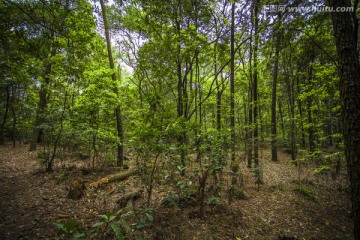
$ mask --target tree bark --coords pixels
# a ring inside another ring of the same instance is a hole
[[[231,24],[230,55],[231,58],[230,63],[230,117],[231,139],[231,165],[234,165],[235,159],[235,110],[234,112],[235,107],[234,96],[235,92],[234,83],[234,78],[235,80],[234,73],[235,75],[234,68],[235,60],[234,39],[235,23],[234,25],[235,17],[235,3],[233,0],[232,4],[231,13]]]
[[[299,111],[300,119],[300,123],[301,139],[301,148],[303,148],[303,150],[306,146],[304,130],[303,123],[303,112],[302,103],[300,99],[298,98],[297,102]],[[296,79],[297,89],[297,95],[299,96],[301,94],[300,90],[299,77],[298,75]]]
[[[52,46],[50,57],[46,60],[50,62],[45,63],[44,70],[44,81],[45,82],[41,83],[41,87],[39,93],[39,102],[38,109],[36,114],[34,128],[33,127],[32,137],[29,150],[32,151],[36,150],[37,146],[37,143],[39,143],[42,141],[43,131],[43,127],[40,126],[45,123],[44,122],[44,116],[47,105],[48,91],[48,89],[50,85],[50,75],[52,71],[52,67],[51,58],[56,55],[56,47]],[[52,32],[51,33],[52,38],[54,34],[53,32]]]
[[[312,98],[312,96],[308,96],[307,99],[307,118],[309,126],[308,131],[309,147],[310,153],[314,152],[316,147],[315,140],[315,124],[313,119],[313,115],[311,109],[313,103]],[[311,50],[311,53],[308,72],[308,86],[311,86],[311,80],[313,76],[312,65],[313,62],[315,57],[313,52]]]
[[[339,64],[340,84],[340,90],[342,113],[342,123],[345,148],[345,155],[347,162],[347,166],[351,187],[351,196],[354,231],[354,240],[360,240],[360,147],[360,80],[360,75],[359,58],[357,48],[357,24],[353,23],[352,13],[348,12],[331,12],[332,20]],[[343,0],[329,0],[329,5],[334,8],[341,7],[348,7],[351,1]]]
[[[101,7],[104,25],[105,34],[107,46],[108,56],[110,67],[113,71],[112,76],[111,75],[114,86],[113,87],[113,91],[119,98],[119,92],[118,88],[117,83],[118,82],[116,77],[114,61],[113,59],[111,45],[111,41],[109,32],[109,28],[107,19],[106,10],[104,2],[104,0],[100,0]],[[119,139],[119,143],[117,145],[117,163],[118,167],[123,165],[124,157],[124,143],[123,130],[121,109],[119,103],[115,108],[116,125],[117,129],[117,135]]]
[[[254,53],[254,63],[253,84],[253,91],[254,107],[253,111],[254,116],[253,120],[254,124],[254,156],[254,160],[255,168],[259,168],[259,157],[258,148],[259,150],[258,141],[258,122],[257,124],[258,118],[258,70],[257,68],[258,64],[257,57],[258,54],[259,36],[258,24],[259,20],[258,16],[259,6],[259,1],[257,0],[254,3],[254,27],[255,33],[254,31],[255,36]]]
[[[123,181],[129,178],[130,177],[135,175],[139,173],[139,170],[135,169],[133,170],[129,170],[129,171],[111,175],[109,175],[95,182],[90,183],[89,186],[90,187],[94,188],[98,188],[105,185],[106,184],[116,181]]]
[[[278,160],[277,155],[277,133],[276,112],[277,86],[278,74],[279,62],[280,42],[280,38],[279,29],[277,29],[275,35],[276,39],[275,52],[275,59],[273,75],[272,90],[272,94],[271,115],[271,156],[272,161],[276,161]],[[281,23],[280,15],[280,13],[278,19],[279,23],[279,27]]]
[[[3,144],[5,141],[5,135],[4,137],[5,129],[5,125],[7,118],[9,108],[10,98],[10,91],[11,85],[7,85],[9,86],[6,86],[6,96],[5,113],[3,117],[3,120],[1,125],[0,134],[0,144]]]

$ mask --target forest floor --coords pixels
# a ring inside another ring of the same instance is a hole
[[[183,209],[176,206],[166,207],[160,203],[167,189],[155,188],[151,202],[153,209],[152,214],[154,219],[148,227],[135,230],[128,235],[130,239],[140,236],[146,239],[251,239],[255,240],[266,239],[334,239],[352,239],[351,214],[347,177],[344,168],[338,178],[332,178],[331,174],[323,175],[314,174],[314,167],[307,166],[300,169],[290,162],[290,156],[279,151],[279,162],[271,163],[268,150],[262,150],[260,154],[263,167],[264,184],[259,187],[254,183],[254,173],[242,165],[241,170],[243,176],[245,199],[233,200],[229,206],[225,194],[213,209],[206,206],[204,219],[198,216],[198,206],[187,205]],[[121,183],[110,183],[105,187],[93,190],[88,188],[84,197],[78,200],[67,199],[69,182],[76,177],[83,179],[87,184],[117,171],[114,169],[108,168],[88,172],[78,167],[67,167],[65,172],[58,165],[54,173],[50,174],[42,172],[37,161],[38,152],[28,152],[28,145],[21,144],[14,148],[10,145],[0,146],[0,240],[29,239],[57,239],[57,230],[53,223],[63,223],[70,219],[75,219],[84,226],[90,226],[97,220],[96,215],[118,210],[115,201],[121,191],[141,188],[141,180],[137,175]],[[147,200],[143,197],[127,208],[145,208]],[[132,221],[130,226],[137,226]]]

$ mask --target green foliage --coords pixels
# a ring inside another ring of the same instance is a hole
[[[294,190],[306,198],[313,201],[317,199],[316,193],[314,189],[308,184],[304,184],[304,183],[299,182],[295,184]]]
[[[231,197],[235,199],[244,199],[246,198],[243,188],[239,187],[235,185],[232,185],[230,188],[229,194],[231,194]]]
[[[277,184],[272,184],[271,187],[273,189],[277,189],[281,191],[285,191],[287,188],[285,184],[283,183],[275,183]]]
[[[311,153],[306,157],[307,161],[312,162],[310,163],[315,163],[319,164],[324,163],[325,160],[323,152],[319,150],[318,150]]]
[[[136,226],[137,229],[142,229],[147,228],[151,226],[154,219],[153,215],[152,214],[153,210],[152,208],[149,208],[145,209],[141,209],[139,212],[140,216],[141,215],[145,217],[141,217],[138,224]]]
[[[81,230],[79,224],[76,220],[72,219],[69,220],[64,223],[65,224],[54,223],[55,226],[58,230],[58,237],[59,235],[62,239],[81,240],[85,240],[86,238],[84,233],[81,233]]]
[[[215,196],[210,196],[207,200],[207,204],[211,209],[218,205],[220,202],[220,198]]]
[[[91,229],[90,232],[94,231],[94,236],[108,237],[112,235],[113,235],[118,239],[126,239],[126,231],[130,232],[131,230],[131,225],[122,218],[125,214],[126,217],[129,213],[121,214],[120,215],[121,211],[116,212],[118,213],[112,214],[104,214],[98,215],[99,221],[94,224],[93,223],[92,230]]]
[[[135,214],[132,210],[123,214],[122,211],[119,211],[111,215],[110,213],[97,215],[98,221],[93,224],[91,228],[87,230],[80,227],[79,223],[75,220],[69,220],[63,224],[54,223],[55,227],[59,229],[58,234],[62,239],[71,239],[75,240],[86,239],[108,239],[114,237],[117,239],[127,239],[126,236],[132,232],[132,227],[125,219],[126,217],[131,216]],[[148,218],[153,220],[152,216],[147,212],[146,213]]]
[[[53,156],[53,152],[49,151],[42,151],[44,152],[40,152],[37,157],[38,163],[40,166],[45,168],[46,170],[47,165],[52,157]]]
[[[326,174],[330,171],[330,167],[326,165],[322,166],[318,168],[317,167],[314,171],[315,174]]]
[[[167,207],[171,207],[176,205],[175,204],[179,201],[178,200],[177,201],[178,197],[174,195],[169,195],[165,196],[162,200],[162,202],[161,202],[163,206]]]

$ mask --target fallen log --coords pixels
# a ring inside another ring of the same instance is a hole
[[[140,190],[134,191],[126,194],[115,200],[116,203],[122,208],[126,207],[126,206],[129,201],[133,201],[141,197],[143,191],[141,188]]]
[[[105,177],[95,182],[90,183],[89,186],[89,187],[94,188],[98,188],[105,184],[110,183],[116,181],[123,181],[134,175],[138,174],[139,171],[137,170],[130,170],[130,171],[118,173],[119,174],[113,174]]]

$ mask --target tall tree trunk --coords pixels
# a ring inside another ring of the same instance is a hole
[[[284,119],[283,108],[282,99],[280,98],[278,98],[278,102],[277,100],[279,112],[280,118],[280,123],[282,135],[282,139],[285,140],[285,126]]]
[[[309,126],[308,130],[309,148],[310,152],[316,151],[315,150],[316,146],[315,141],[315,128],[313,119],[313,115],[311,110],[312,104],[312,96],[308,96],[307,99],[307,119]],[[308,85],[311,86],[312,72],[312,64],[314,60],[314,55],[311,51],[311,54],[308,72]]]
[[[235,71],[234,73],[235,55],[234,44],[235,38],[234,40],[235,23],[234,25],[235,19],[235,1],[232,2],[231,15],[231,29],[230,50],[230,58],[231,56],[230,65],[230,117],[231,139],[231,163],[233,167],[235,160],[235,107],[234,96],[235,92],[234,83],[235,75],[234,77]]]
[[[254,92],[253,99],[254,97],[254,141],[253,145],[254,149],[254,160],[256,171],[256,179],[257,183],[261,183],[262,179],[259,160],[259,145],[258,114],[258,104],[259,106],[258,100],[259,102],[258,95],[258,68],[257,70],[258,63],[257,59],[259,43],[259,15],[258,17],[259,11],[259,0],[254,1],[254,24],[255,34],[254,55],[254,84],[253,88]]]
[[[253,94],[252,85],[253,87],[252,80],[252,69],[250,66],[250,71],[251,75],[249,80],[248,99],[248,106],[249,104],[248,111],[248,120],[246,130],[246,140],[247,146],[246,150],[247,162],[247,167],[250,168],[252,167],[252,150],[253,146],[252,141],[253,133],[253,129],[252,125],[253,121],[253,107],[252,102],[253,98]]]
[[[360,240],[360,146],[360,76],[359,57],[357,49],[357,24],[355,24],[351,13],[347,12],[331,12],[332,20],[339,64],[340,84],[340,90],[342,113],[342,123],[345,148],[345,154],[347,162],[348,172],[351,185],[351,194],[354,234],[354,240]],[[348,7],[351,1],[343,0],[328,0],[330,6],[334,8],[341,7]],[[358,5],[355,4],[355,11]]]
[[[17,119],[15,106],[16,104],[16,89],[17,89],[14,85],[12,88],[12,95],[10,100],[11,102],[11,107],[12,119],[13,119],[12,123],[11,138],[13,143],[13,147],[15,147],[16,143],[16,127]]]
[[[219,133],[220,133],[221,127],[221,101],[222,93],[218,79],[217,68],[217,40],[214,44],[214,71],[216,87],[216,128],[218,132]],[[218,36],[218,31],[217,27],[216,28],[216,36]],[[216,17],[215,19],[215,26],[218,26],[217,25]]]
[[[254,24],[252,24],[252,27],[250,32],[250,36],[249,57],[249,73],[248,100],[247,98],[248,106],[248,118],[246,119],[245,138],[246,136],[245,144],[246,142],[245,148],[247,160],[247,167],[250,168],[252,167],[252,156],[253,144],[252,140],[253,136],[253,125],[252,127],[253,121],[253,69],[252,65],[253,49],[253,30]],[[253,21],[254,15],[254,11],[251,11],[251,18]]]
[[[3,118],[0,131],[0,144],[3,144],[5,140],[5,135],[4,137],[5,131],[5,126],[7,118],[9,108],[10,98],[10,92],[11,84],[7,86],[6,87],[6,98],[5,113],[3,117]]]
[[[42,140],[43,133],[43,129],[40,125],[44,124],[44,118],[45,110],[47,106],[48,91],[50,86],[50,75],[52,71],[52,67],[51,58],[56,55],[56,47],[52,46],[52,48],[50,56],[47,60],[49,62],[45,63],[44,70],[44,81],[41,85],[41,87],[39,93],[39,102],[38,109],[36,114],[34,128],[33,127],[32,137],[29,150],[32,151],[36,150],[38,142],[39,144]],[[55,33],[51,32],[51,36],[53,37]]]
[[[287,86],[288,98],[289,103],[290,107],[291,125],[291,159],[294,160],[296,159],[296,134],[295,115],[295,102],[294,104],[295,97],[294,81],[295,81],[293,77],[291,81],[290,82],[290,77],[289,73],[286,73],[285,81]]]
[[[184,115],[184,82],[182,78],[181,51],[181,44],[180,39],[179,39],[177,43],[176,61],[177,81],[177,92],[178,96],[177,103],[177,111],[178,117],[181,122],[182,129],[178,136],[178,144],[180,149],[180,153],[181,163],[183,167],[186,165],[185,161],[186,155],[185,149],[186,133],[184,123],[185,125],[185,119],[183,119]],[[181,26],[180,23],[180,17],[179,15],[181,10],[180,1],[177,1],[176,12],[177,10],[175,22],[176,24],[176,33],[179,38],[180,38]],[[201,110],[200,112],[200,119],[201,117]]]
[[[277,134],[276,113],[276,102],[277,96],[276,98],[277,90],[278,71],[279,63],[280,39],[280,36],[279,29],[277,29],[275,35],[276,39],[275,52],[275,59],[273,75],[272,90],[272,94],[271,115],[271,156],[272,161],[276,161],[278,160],[277,155]],[[278,14],[279,18],[278,20],[280,26],[280,13],[279,16]]]
[[[301,148],[303,148],[303,150],[306,146],[304,130],[303,123],[303,112],[302,103],[300,99],[298,98],[297,101],[299,112],[300,118],[300,122],[301,140]],[[296,78],[297,92],[298,97],[300,94],[301,94],[300,89],[299,78],[298,74]]]
[[[291,107],[290,105],[291,113],[291,158],[292,160],[296,160],[297,151],[296,146],[296,134],[295,115],[295,99],[294,94],[295,96],[294,87],[294,79],[292,79],[291,84],[290,97],[290,101]]]
[[[109,29],[106,12],[106,8],[104,2],[104,0],[100,0],[101,7],[105,33],[106,40],[107,46],[108,56],[110,67],[113,71],[112,77],[113,85],[113,91],[119,98],[118,82],[116,77],[115,68],[114,62],[112,54],[111,40],[110,38]],[[122,122],[121,109],[119,103],[115,108],[116,125],[117,129],[117,135],[119,139],[119,143],[117,145],[117,163],[118,167],[123,165],[124,155],[124,144],[123,129]]]
[[[238,171],[239,170],[239,166],[235,159],[236,152],[235,135],[235,98],[234,100],[235,90],[234,86],[235,78],[235,50],[234,46],[235,40],[235,1],[232,1],[231,10],[231,25],[230,48],[230,118],[231,140],[231,169],[232,175],[231,186],[229,194],[229,204],[232,200],[233,194],[233,189],[236,188]]]

